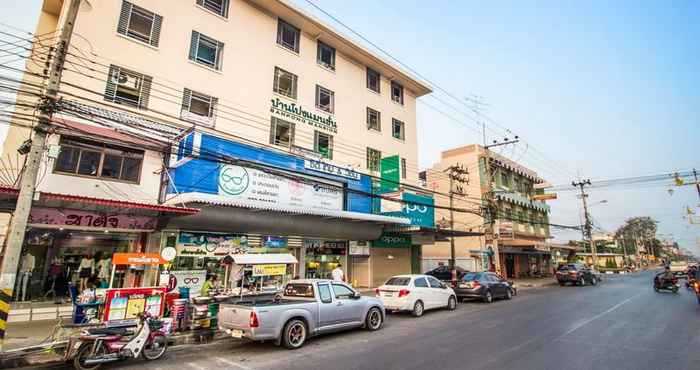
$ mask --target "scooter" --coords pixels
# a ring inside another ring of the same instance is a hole
[[[654,290],[658,292],[661,290],[669,290],[677,294],[679,290],[678,279],[677,277],[673,277],[670,281],[668,279],[664,279],[660,276],[654,276]]]
[[[162,357],[167,349],[167,338],[161,330],[163,324],[147,313],[137,315],[139,320],[135,333],[126,328],[98,328],[85,330],[76,342],[69,342],[69,347],[65,354],[66,360],[73,359],[74,368],[78,370],[97,370],[102,364],[130,358],[138,358],[141,354],[147,360],[156,360]]]

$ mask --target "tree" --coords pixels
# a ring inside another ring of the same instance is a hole
[[[627,219],[624,224],[617,229],[615,236],[618,240],[622,240],[623,248],[626,248],[626,241],[632,240],[633,241],[641,241],[644,246],[646,240],[654,240],[656,235],[658,222],[650,217],[643,216],[641,217],[635,217]],[[657,251],[653,244],[648,250],[656,255]]]

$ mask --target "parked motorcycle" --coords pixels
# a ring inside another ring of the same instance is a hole
[[[665,279],[661,276],[655,276],[654,281],[654,290],[658,292],[661,290],[669,290],[674,293],[678,293],[679,287],[678,282],[678,278],[674,277],[671,279]]]
[[[156,360],[162,357],[167,349],[167,338],[161,330],[163,325],[161,321],[157,320],[147,313],[138,315],[138,324],[134,332],[126,328],[97,328],[85,330],[76,342],[70,342],[66,355],[66,360],[73,359],[74,368],[78,370],[97,370],[102,364],[130,358],[138,358],[141,354],[147,360]]]

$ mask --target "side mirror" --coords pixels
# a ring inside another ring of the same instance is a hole
[[[440,287],[443,289],[447,289],[447,285],[443,283],[442,282]]]
[[[363,296],[358,292],[356,290],[351,298],[354,299],[359,299]]]

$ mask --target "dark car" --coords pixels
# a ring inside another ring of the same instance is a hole
[[[491,303],[494,298],[500,298],[511,299],[514,294],[514,291],[510,284],[495,273],[487,272],[469,272],[464,274],[454,289],[453,289],[458,299],[473,298],[480,299],[487,303]]]
[[[433,276],[439,280],[444,281],[452,281],[452,276],[451,269],[447,265],[443,265],[425,273],[425,275]],[[457,266],[455,267],[457,274],[457,280],[459,280],[469,271],[467,271]]]
[[[580,263],[574,263],[560,266],[556,273],[556,278],[559,284],[563,286],[570,282],[573,285],[580,285],[582,286],[587,284],[596,285],[600,280],[600,278],[595,271]]]

